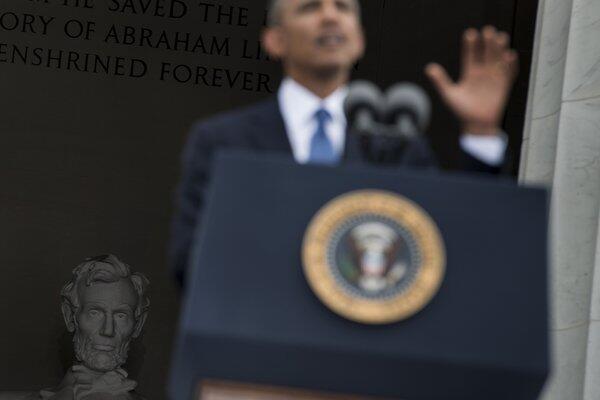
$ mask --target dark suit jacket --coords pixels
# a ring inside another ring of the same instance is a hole
[[[217,151],[225,148],[249,150],[259,152],[276,152],[293,156],[277,98],[274,96],[267,100],[246,108],[222,114],[207,120],[195,124],[192,128],[183,152],[182,163],[182,175],[176,198],[176,211],[172,221],[169,255],[171,267],[179,282],[183,283],[186,268],[194,232],[199,220],[206,196],[212,158]],[[383,139],[379,142],[366,142],[353,135],[347,135],[342,162],[364,162],[364,150],[384,155],[381,161],[401,166],[422,167],[436,167],[436,160],[427,142],[423,139],[413,141],[400,152],[400,147]],[[499,170],[488,166],[465,154],[465,170],[495,173]]]

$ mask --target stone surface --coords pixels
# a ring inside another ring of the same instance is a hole
[[[566,55],[567,49],[571,9],[571,0],[540,0],[539,4],[533,62],[531,72],[528,106],[521,157],[521,180],[530,183],[551,185],[554,169],[554,160],[561,104]]]
[[[596,256],[594,274],[592,284],[592,290],[590,310],[590,320],[587,343],[587,353],[585,373],[584,400],[593,400],[597,399],[600,392],[600,257]],[[600,235],[597,234],[596,255],[600,255]],[[600,232],[600,217],[598,220],[598,228]]]
[[[588,320],[591,290],[591,281],[595,257],[598,208],[600,193],[600,130],[600,99],[593,101],[586,101],[564,104],[561,113],[553,190],[554,277],[557,282],[556,292],[557,302],[555,329],[564,329]]]
[[[547,184],[552,187],[551,226],[551,266],[553,374],[543,396],[545,400],[583,399],[595,400],[600,398],[600,256],[599,220],[600,189],[600,3],[596,0],[547,0],[540,2],[534,59],[520,177],[522,182]]]
[[[570,399],[577,400],[582,399],[582,389],[584,370],[585,356],[583,352],[579,351],[563,351],[566,349],[580,348],[582,341],[585,341],[587,337],[587,323],[562,330],[554,330],[552,336],[552,345],[554,349],[554,353],[552,357],[553,365],[553,370],[546,388],[545,395],[540,398],[544,400],[563,400]]]
[[[600,97],[600,3],[596,0],[574,0],[571,21],[571,27],[569,35],[568,51],[563,96],[563,100],[568,102]]]
[[[529,132],[528,137],[524,137],[523,142],[523,151],[521,163],[520,180],[530,184],[539,184],[547,187],[551,186],[554,175],[554,170],[556,151],[556,133],[558,129],[560,113],[555,113],[546,117],[530,120],[526,127]]]
[[[540,119],[560,112],[567,48],[571,9],[571,0],[546,0],[540,3],[542,20],[538,22],[541,28],[538,46],[538,58],[535,70],[534,110],[532,115],[533,119]]]

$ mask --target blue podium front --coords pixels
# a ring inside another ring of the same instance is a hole
[[[219,154],[215,161],[209,200],[195,239],[168,391],[173,400],[188,400],[196,396],[199,383],[211,379],[407,400],[420,399],[502,399],[521,400],[537,399],[548,374],[547,267],[547,192],[542,189],[517,187],[513,182],[474,176],[444,174],[430,171],[382,169],[361,165],[336,167],[303,166],[283,157],[231,152]],[[445,276],[437,294],[420,312],[400,322],[375,325],[353,322],[331,311],[315,296],[303,273],[301,253],[305,231],[316,213],[327,203],[341,195],[363,189],[375,189],[399,194],[420,206],[437,225],[445,246]]]

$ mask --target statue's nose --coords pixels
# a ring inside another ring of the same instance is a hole
[[[101,335],[110,337],[114,336],[114,325],[112,316],[108,315],[104,318],[104,322],[101,331]]]

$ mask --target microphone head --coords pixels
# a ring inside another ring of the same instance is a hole
[[[384,104],[383,95],[380,89],[374,84],[370,82],[362,80],[352,82],[349,86],[349,91],[344,103],[344,111],[348,122],[351,126],[356,119],[358,112],[367,112],[372,115],[373,121],[378,121],[383,117],[384,111]]]
[[[406,116],[410,117],[420,132],[424,132],[429,124],[431,113],[431,102],[428,95],[422,88],[415,84],[407,82],[402,82],[394,85],[387,90],[386,95],[386,106],[384,116],[385,121],[390,124],[397,124],[402,117]]]

